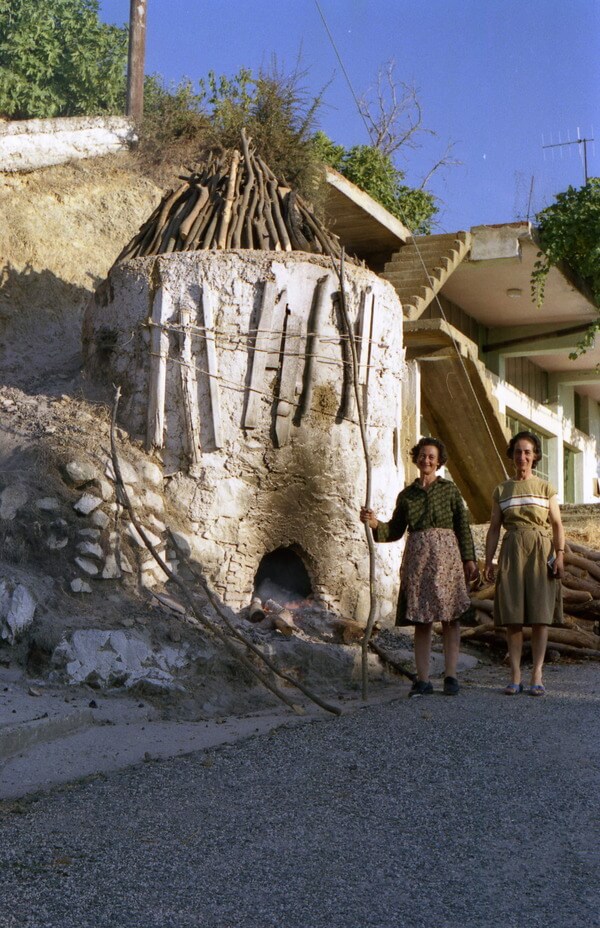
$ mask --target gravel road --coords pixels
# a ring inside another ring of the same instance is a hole
[[[277,730],[211,751],[144,765],[19,801],[0,804],[0,928],[285,928],[592,928],[600,925],[598,796],[600,748],[600,667],[591,664],[551,666],[546,670],[547,698],[504,697],[499,689],[505,673],[498,668],[472,678],[455,699],[435,696],[371,706],[342,717]]]

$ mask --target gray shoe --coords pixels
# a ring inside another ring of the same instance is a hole
[[[433,694],[433,687],[431,682],[420,681],[418,680],[413,683],[411,690],[408,694],[409,698],[414,697],[429,695]]]
[[[444,678],[443,690],[443,694],[449,696],[453,696],[459,694],[460,687],[457,679],[450,676]]]

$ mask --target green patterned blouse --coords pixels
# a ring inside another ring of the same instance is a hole
[[[400,539],[405,532],[422,531],[433,528],[452,529],[456,533],[462,561],[475,560],[475,550],[466,510],[458,489],[451,481],[438,477],[428,489],[421,487],[418,479],[401,491],[397,498],[395,509],[390,522],[380,522],[372,535],[377,542],[391,542]]]

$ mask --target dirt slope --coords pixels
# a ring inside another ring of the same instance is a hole
[[[137,171],[132,156],[125,154],[53,167],[25,174],[0,174],[0,251],[1,261],[0,298],[0,377],[4,383],[24,388],[43,387],[48,378],[71,376],[79,367],[81,315],[91,292],[104,276],[121,249],[160,199],[161,190]]]

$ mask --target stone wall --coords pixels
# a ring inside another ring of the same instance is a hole
[[[0,123],[0,171],[10,172],[27,171],[80,159],[105,155],[129,148],[136,139],[133,122],[125,117],[108,117],[74,117],[50,119],[33,119]]]
[[[299,253],[202,252],[138,259],[117,267],[87,312],[83,330],[87,376],[122,389],[121,425],[163,458],[167,507],[187,529],[179,536],[216,590],[233,609],[248,604],[261,558],[280,548],[295,552],[305,565],[315,596],[344,615],[364,620],[368,610],[368,561],[363,529],[357,517],[365,492],[365,465],[355,406],[349,387],[348,340],[342,335],[337,278],[328,260]],[[400,452],[401,384],[404,364],[400,304],[391,286],[367,270],[348,266],[345,286],[348,308],[357,338],[361,386],[373,472],[373,505],[387,515],[404,480]],[[400,551],[398,545],[378,547],[377,585],[381,620],[391,619],[396,596]]]

